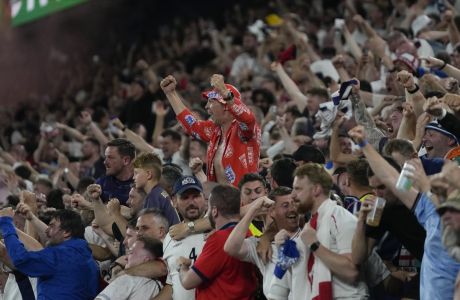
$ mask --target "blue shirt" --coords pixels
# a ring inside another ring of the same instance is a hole
[[[99,270],[86,241],[82,239],[73,238],[65,241],[58,245],[47,247],[38,251],[27,251],[24,246],[19,240],[11,217],[0,217],[0,227],[2,231],[7,251],[16,269],[25,274],[31,277],[38,277],[37,290],[37,300],[60,299],[73,300],[71,299],[80,300],[93,299],[98,295],[99,281]]]
[[[167,192],[157,184],[149,193],[145,199],[143,208],[158,208],[163,214],[167,219],[170,226],[177,224],[180,222],[178,215],[176,211],[171,204],[171,200]]]
[[[438,300],[453,299],[455,280],[460,268],[460,264],[449,256],[441,241],[441,225],[440,218],[436,211],[436,209],[431,200],[425,193],[420,195],[414,212],[417,219],[426,231],[426,237],[424,247],[424,252],[421,269],[420,280],[420,293],[421,299],[432,300]]]
[[[444,164],[444,159],[439,157],[433,158],[428,158],[425,156],[421,156],[420,158],[424,169],[427,175],[433,175],[441,172],[442,168]]]
[[[104,176],[97,179],[96,183],[100,185],[102,189],[101,200],[106,203],[112,198],[117,198],[122,205],[126,205],[129,196],[129,192],[134,181],[132,178],[126,181],[122,181],[115,178],[114,176],[108,175],[109,176]]]

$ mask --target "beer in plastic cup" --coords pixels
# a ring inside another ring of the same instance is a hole
[[[386,202],[385,198],[377,197],[375,200],[372,210],[368,213],[366,220],[367,225],[375,227],[379,226],[383,212]]]

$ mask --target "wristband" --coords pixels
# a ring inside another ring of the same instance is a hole
[[[368,143],[368,141],[366,140],[361,141],[363,142],[358,143],[358,145],[360,148],[364,148]]]
[[[419,86],[416,84],[415,83],[415,88],[412,90],[410,90],[406,88],[408,93],[411,94],[413,94],[419,91]]]

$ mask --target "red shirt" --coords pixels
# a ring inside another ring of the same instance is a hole
[[[210,236],[204,246],[201,253],[192,268],[203,280],[202,284],[196,288],[196,300],[213,300],[217,299],[222,300],[229,300],[233,299],[237,300],[253,299],[258,283],[256,275],[256,270],[254,265],[250,263],[244,262],[230,256],[223,250],[225,242],[236,224],[237,223],[233,222],[227,224]]]
[[[243,104],[239,98],[235,97],[233,105],[228,105],[228,110],[235,118],[223,141],[224,149],[222,156],[222,163],[227,181],[231,184],[237,187],[238,183],[244,174],[249,173],[257,173],[258,169],[258,163],[260,154],[261,132],[254,115],[247,106]],[[203,121],[197,119],[187,108],[177,116],[187,133],[198,139],[208,143],[207,160],[207,176],[209,181],[217,181],[215,173],[213,160],[218,148],[222,133],[222,129],[211,120]]]

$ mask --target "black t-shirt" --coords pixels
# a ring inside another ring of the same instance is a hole
[[[401,242],[408,251],[416,258],[422,262],[426,232],[422,226],[418,222],[415,216],[411,213],[409,209],[402,205],[387,205],[385,207],[379,227],[366,226],[366,236],[378,240],[388,231],[397,239]]]

